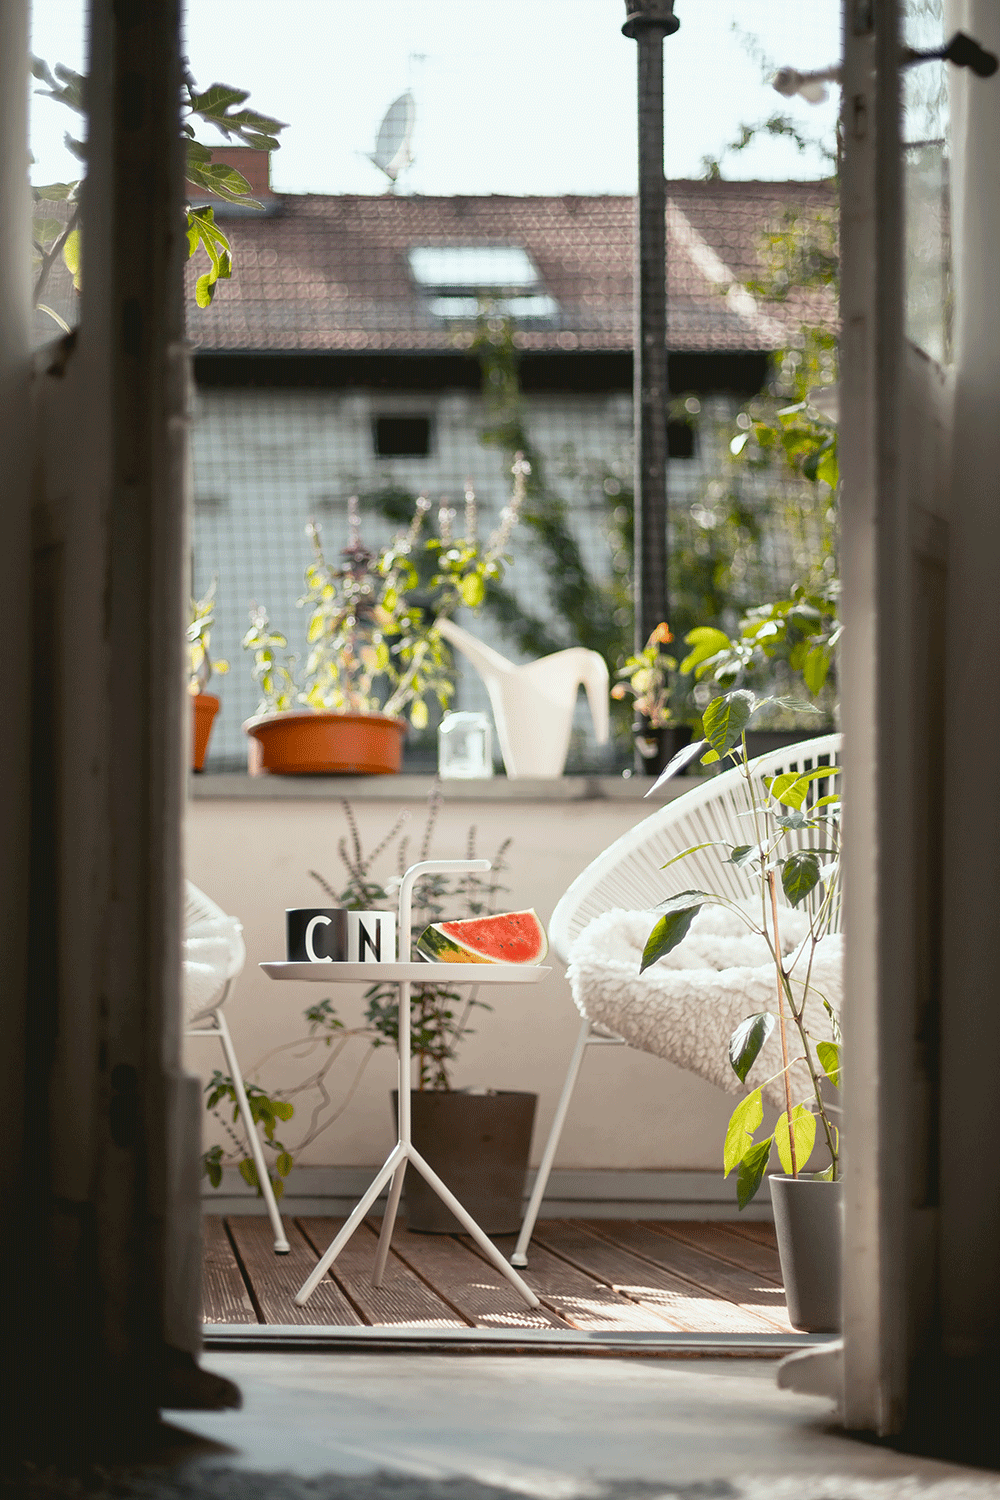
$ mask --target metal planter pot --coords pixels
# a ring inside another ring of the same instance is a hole
[[[649,727],[640,719],[632,724],[633,740],[635,746],[639,773],[652,776],[659,775],[676,753],[690,743],[693,731],[691,725],[673,724],[656,728]]]
[[[522,1218],[525,1181],[537,1098],[535,1093],[506,1091],[479,1095],[455,1091],[416,1091],[411,1095],[413,1144],[488,1236],[517,1233]],[[411,1162],[405,1174],[404,1211],[408,1230],[437,1233],[464,1233],[456,1219],[432,1191]]]
[[[841,1248],[843,1201],[842,1181],[828,1182],[809,1175],[794,1178],[772,1173],[769,1179],[776,1235],[790,1323],[799,1331],[815,1333],[839,1333],[841,1322]]]

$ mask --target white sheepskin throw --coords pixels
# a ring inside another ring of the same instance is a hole
[[[634,1047],[666,1059],[735,1095],[745,1091],[727,1060],[731,1032],[748,1016],[767,1010],[776,1014],[776,973],[765,943],[735,914],[711,904],[698,913],[686,938],[669,954],[640,975],[641,954],[659,913],[610,910],[589,924],[574,942],[566,975],[580,1014],[609,1028]],[[821,1002],[824,997],[839,1015],[842,998],[843,937],[838,933],[820,939],[813,961],[805,1024],[817,1041],[831,1037],[830,1021]],[[778,921],[784,955],[799,954],[793,960],[792,987],[799,1001],[808,955],[806,914],[783,908]],[[780,1070],[780,1043],[776,1026],[748,1076],[747,1087],[762,1083]],[[804,1062],[798,1060],[791,1069],[793,1100],[811,1097],[810,1077]],[[764,1098],[781,1110],[785,1105],[784,1083],[780,1077],[763,1087]],[[787,1021],[790,1056],[801,1059],[797,1030]]]

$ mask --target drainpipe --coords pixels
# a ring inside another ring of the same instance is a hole
[[[681,24],[673,15],[674,0],[626,0],[627,17],[621,31],[637,42],[638,122],[638,181],[634,292],[635,566],[635,646],[640,650],[658,623],[667,618],[667,496],[666,485],[667,437],[666,254],[662,42]]]

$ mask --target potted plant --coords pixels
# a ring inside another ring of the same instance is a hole
[[[192,767],[199,772],[203,770],[212,724],[220,705],[218,697],[206,691],[213,672],[222,675],[229,671],[229,663],[223,660],[212,660],[210,656],[210,634],[214,620],[215,598],[218,578],[216,574],[209,589],[201,599],[190,599],[190,618],[185,635],[189,661],[188,690],[193,700],[192,731]]]
[[[408,530],[377,553],[362,544],[357,497],[348,501],[349,539],[338,567],[327,562],[316,522],[307,524],[313,555],[305,573],[306,591],[298,603],[309,610],[307,629],[308,652],[300,679],[296,680],[296,660],[283,656],[288,638],[272,629],[267,612],[254,604],[243,648],[253,653],[252,675],[263,693],[257,714],[243,726],[252,741],[252,772],[381,774],[399,771],[407,722],[420,730],[428,724],[430,700],[446,709],[454,687],[454,662],[437,622],[462,605],[477,610],[484,601],[488,581],[503,578],[504,551],[524,497],[527,467],[520,458],[515,464],[513,498],[484,548],[478,543],[476,498],[470,484],[466,491],[464,536],[452,535],[455,512],[443,503],[437,514],[437,535],[425,529],[432,503],[421,495]]]
[[[760,778],[747,751],[746,730],[753,713],[769,705],[744,689],[711,701],[703,716],[705,738],[683,751],[677,759],[730,760],[739,768],[746,785],[746,822],[737,839],[699,844],[697,848],[718,847],[722,858],[745,872],[761,914],[729,897],[706,891],[686,891],[667,900],[645,946],[641,971],[680,944],[698,911],[707,903],[726,907],[767,943],[775,969],[775,1009],[748,1016],[733,1033],[728,1050],[731,1065],[742,1085],[777,1027],[781,1069],[753,1087],[731,1115],[723,1151],[726,1176],[736,1170],[738,1205],[742,1210],[753,1198],[775,1153],[782,1171],[770,1175],[772,1202],[790,1321],[803,1331],[835,1331],[839,1325],[841,1184],[839,1135],[830,1094],[840,1084],[840,1030],[837,1012],[815,982],[816,951],[829,936],[838,916],[840,897],[840,794],[832,788],[840,770],[830,766]],[[789,904],[808,912],[808,935],[788,958],[782,954],[778,881]],[[785,1109],[771,1133],[757,1140],[763,1120],[762,1089],[777,1078],[782,1081]],[[826,1148],[826,1162],[817,1172],[806,1171],[817,1143]]]
[[[691,739],[691,726],[678,721],[671,705],[671,675],[677,671],[677,660],[660,649],[675,639],[665,621],[661,622],[651,633],[643,649],[624,660],[616,674],[617,680],[611,691],[611,698],[620,701],[631,693],[637,718],[632,726],[633,740],[642,774],[658,775],[670,761]]]

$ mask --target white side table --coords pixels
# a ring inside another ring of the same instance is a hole
[[[546,967],[513,964],[351,963],[272,962],[259,965],[271,979],[322,983],[395,982],[398,992],[398,1138],[392,1152],[295,1297],[296,1304],[304,1305],[387,1184],[391,1184],[374,1262],[373,1285],[381,1285],[408,1162],[412,1163],[490,1260],[518,1290],[530,1308],[540,1305],[536,1296],[413,1145],[411,1134],[411,1077],[410,996],[412,983],[443,982],[477,984],[522,984],[538,982],[551,971]],[[414,882],[423,874],[483,871],[492,868],[488,860],[434,860],[417,863],[406,871],[399,892],[399,953],[409,954],[411,942],[411,901]]]

